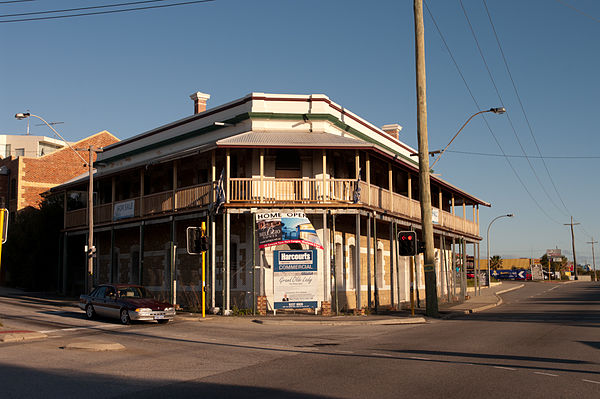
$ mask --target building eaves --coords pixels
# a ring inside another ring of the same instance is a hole
[[[321,132],[246,132],[219,140],[216,143],[218,147],[263,147],[278,148],[282,147],[295,148],[372,148],[372,144],[346,136],[337,135]]]

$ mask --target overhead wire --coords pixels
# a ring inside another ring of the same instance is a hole
[[[40,17],[5,20],[0,21],[0,23],[28,22],[46,20],[58,19],[96,15],[100,15],[120,13],[162,8],[188,5],[212,2],[217,0],[193,0],[195,1],[190,1],[158,5],[139,7],[134,7],[115,10],[98,11],[74,14],[61,15]]]
[[[588,14],[585,12],[569,4],[564,1],[560,0],[555,0],[559,3],[579,13],[584,16],[593,20],[597,22],[600,22],[600,19]]]
[[[470,155],[487,156],[494,157],[501,157],[506,156],[512,158],[525,158],[525,155],[508,155],[488,153],[478,152],[465,151],[455,150],[446,150],[446,152],[455,153],[465,154]],[[600,159],[600,156],[544,156],[544,158],[549,159]],[[531,155],[527,155],[528,158],[538,159],[542,158],[541,156]]]
[[[540,157],[549,179],[562,205],[569,215],[572,214],[566,205],[550,173],[535,136],[530,122],[526,112],[514,79],[509,66],[498,35],[486,2],[486,0],[483,0],[483,3],[499,49],[502,58],[516,96],[523,114],[531,136]]]
[[[519,146],[526,159],[529,166],[537,182],[548,199],[557,210],[565,216],[570,216],[557,206],[541,181],[531,161],[527,155],[510,116],[510,112],[506,111],[506,116],[512,131]],[[480,45],[469,17],[463,4],[462,0],[459,0],[459,2],[477,48],[488,74],[500,102],[503,107],[505,106],[504,102],[487,61]]]
[[[167,0],[146,0],[142,1],[139,1],[124,3],[109,4],[103,5],[63,9],[31,12],[10,14],[0,15],[0,17],[4,18],[11,17],[33,15],[41,15],[54,13],[69,12],[87,10],[94,9],[119,7],[131,5],[160,2],[169,1]]]
[[[485,115],[482,115],[485,124],[499,149],[516,178],[519,182],[532,201],[547,218],[558,224],[562,224],[553,218],[544,210],[528,188],[516,170],[514,166],[506,154],[496,135],[490,125]],[[471,89],[465,77],[443,35],[426,1],[423,2],[446,49],[456,69],[472,99],[477,109],[482,110]]]
[[[496,29],[489,11],[486,0],[482,0],[495,38],[508,75],[522,112],[531,136],[547,174],[556,194],[564,208],[570,216],[573,214],[566,205],[560,193],[545,161],[535,136],[520,95],[511,71]],[[591,235],[582,227],[582,228],[587,235],[591,237]]]

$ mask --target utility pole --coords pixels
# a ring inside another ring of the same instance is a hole
[[[587,243],[592,245],[592,253],[593,261],[594,275],[594,279],[597,283],[598,280],[596,272],[595,260],[594,245],[596,243],[598,243],[598,241],[594,241],[594,238],[592,237],[590,242],[587,242]]]
[[[574,232],[573,227],[574,225],[578,225],[581,223],[573,223],[573,218],[571,215],[571,223],[565,224],[563,225],[570,225],[571,230],[572,242],[573,257],[574,269],[575,276],[574,279],[578,281],[577,267],[576,256],[574,238]]]
[[[417,127],[419,162],[419,188],[421,212],[422,237],[425,245],[424,258],[424,263],[426,298],[426,315],[432,317],[438,317],[438,304],[436,276],[434,266],[434,247],[430,185],[429,154],[428,145],[427,122],[426,83],[424,26],[423,17],[423,0],[414,0],[415,44],[416,68],[417,112]]]
[[[87,259],[87,271],[86,286],[88,293],[93,288],[93,267],[94,259],[96,256],[96,250],[94,246],[94,236],[93,232],[94,226],[94,214],[93,191],[93,165],[95,153],[102,152],[102,148],[95,148],[91,145],[87,148],[78,148],[77,151],[89,151],[89,159],[87,163],[89,180],[88,185],[88,241],[86,253]]]

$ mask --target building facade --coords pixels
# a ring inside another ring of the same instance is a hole
[[[379,128],[322,95],[288,95],[253,93],[234,101],[206,110],[207,94],[194,93],[194,115],[109,146],[98,157],[98,170],[95,177],[94,233],[96,254],[93,277],[95,282],[143,283],[159,297],[195,311],[201,307],[202,280],[200,258],[186,252],[186,229],[205,222],[208,227],[207,285],[208,307],[222,309],[225,314],[236,308],[253,308],[257,296],[265,296],[269,309],[275,306],[274,251],[314,248],[297,242],[259,248],[257,241],[257,218],[267,213],[306,215],[322,247],[316,250],[316,307],[347,310],[369,307],[399,307],[408,303],[412,278],[417,290],[425,290],[422,257],[398,257],[394,238],[400,230],[414,230],[421,235],[417,161],[410,155],[416,151],[399,140],[400,126],[393,124]],[[479,206],[487,203],[439,178],[431,177],[438,291],[441,300],[458,301],[466,293],[465,255],[479,255]],[[85,290],[86,262],[83,246],[87,243],[86,200],[73,201],[74,194],[87,191],[87,179],[76,180],[51,190],[65,199],[63,264],[63,292],[76,294]]]

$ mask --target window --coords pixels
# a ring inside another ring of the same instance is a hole
[[[15,151],[15,157],[24,156],[25,154],[25,149],[23,148],[16,148]]]
[[[10,156],[11,154],[11,144],[7,144],[0,146],[0,154],[2,158],[5,158]]]

